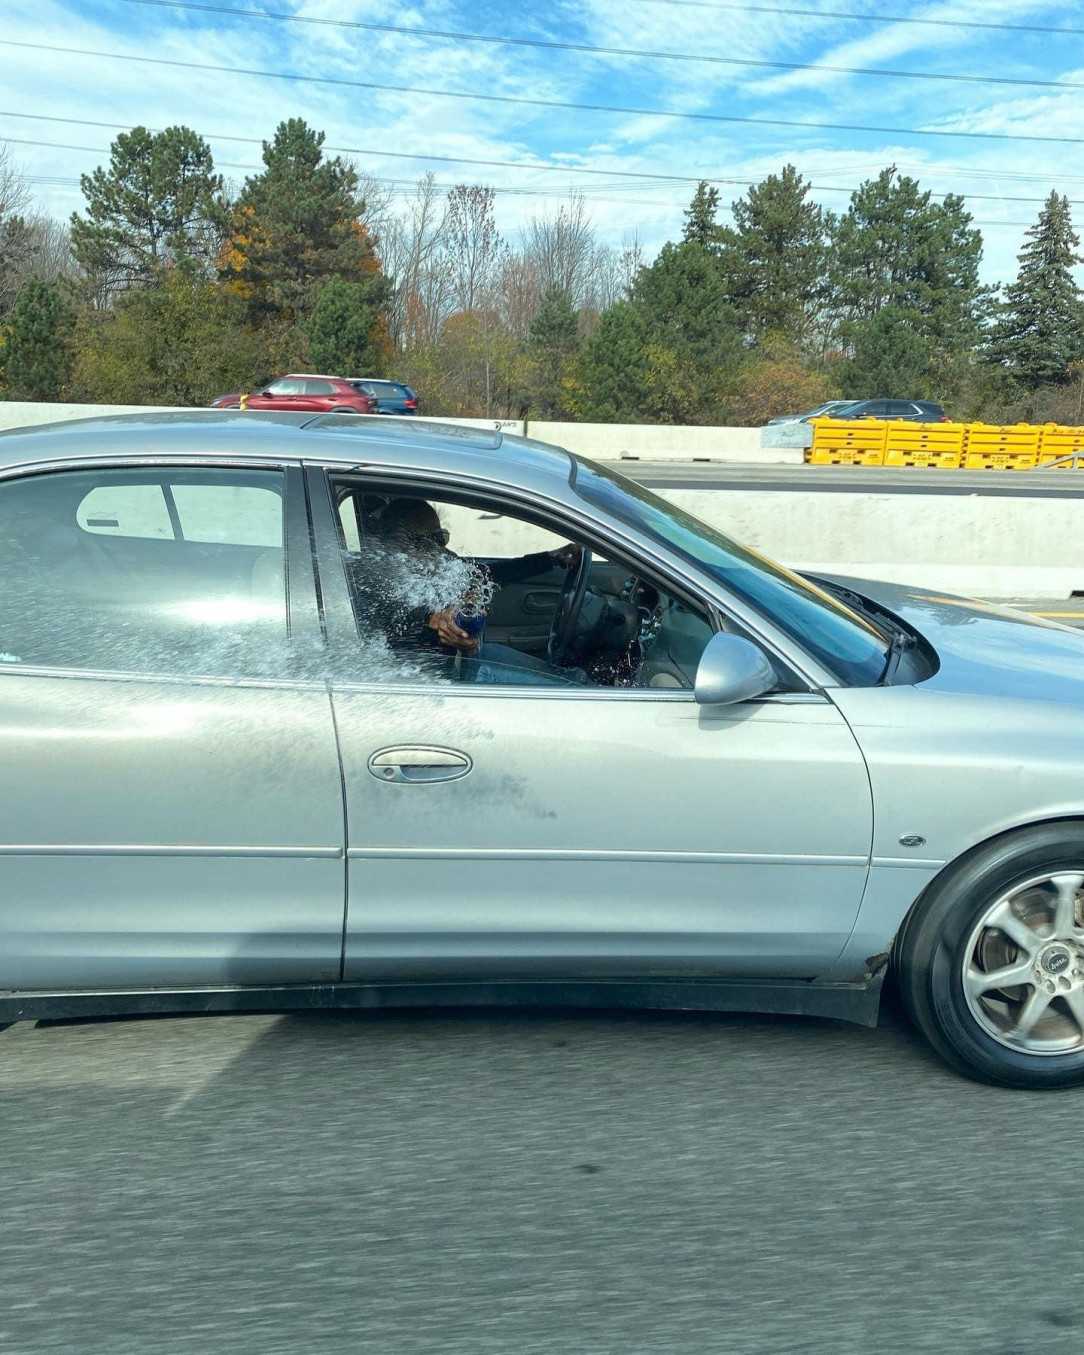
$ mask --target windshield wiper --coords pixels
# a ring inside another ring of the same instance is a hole
[[[889,685],[894,678],[904,654],[914,649],[917,643],[915,637],[899,627],[894,633],[886,654],[885,664],[877,685]]]

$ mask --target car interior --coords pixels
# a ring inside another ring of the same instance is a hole
[[[428,493],[424,499],[439,515],[446,550],[500,573],[501,562],[540,554],[529,574],[497,587],[487,609],[480,659],[486,660],[498,645],[505,679],[518,683],[555,680],[592,687],[692,689],[701,653],[716,628],[706,612],[636,568],[605,555],[585,541],[572,541],[541,523],[507,513],[501,505]],[[348,557],[362,556],[381,536],[381,518],[390,503],[405,496],[393,487],[384,490],[345,479],[332,482],[341,530],[341,547]],[[441,678],[470,682],[476,668],[449,650]],[[361,635],[366,633],[365,598],[354,588],[352,600]],[[571,544],[578,549],[569,567],[540,553],[559,551]]]

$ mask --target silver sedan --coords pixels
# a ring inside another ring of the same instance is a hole
[[[966,1074],[1015,1087],[1060,1087],[1084,1082],[1084,635],[990,606],[882,584],[795,576],[606,468],[531,441],[411,421],[210,412],[86,420],[0,435],[0,742],[6,785],[0,828],[0,1021],[76,1014],[492,1002],[610,1004],[817,1014],[874,1024],[886,974],[893,973],[914,1021],[947,1060]]]

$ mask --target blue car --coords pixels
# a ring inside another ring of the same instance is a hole
[[[401,383],[389,380],[364,378],[365,379],[350,379],[350,384],[363,393],[377,399],[377,414],[402,416],[418,414],[418,399],[414,391]]]

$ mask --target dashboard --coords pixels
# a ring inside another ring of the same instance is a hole
[[[636,641],[640,651],[640,661],[634,685],[671,685],[692,686],[700,657],[714,629],[709,619],[696,609],[664,594],[651,583],[635,575],[625,579],[620,590],[620,599],[635,608],[640,621]]]

